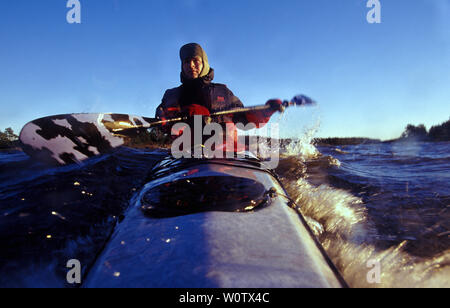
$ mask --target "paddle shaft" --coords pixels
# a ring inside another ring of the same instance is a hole
[[[208,116],[210,117],[214,117],[233,114],[244,113],[254,111],[263,111],[268,110],[272,108],[270,105],[266,104],[265,105],[261,105],[249,107],[245,107],[228,110],[218,111],[213,113]],[[168,124],[169,123],[185,121],[189,119],[188,115],[182,117],[172,118],[168,119],[151,121],[150,126],[151,127]],[[142,128],[148,128],[150,127],[141,125],[130,128],[116,129],[115,132],[126,131]],[[297,103],[285,100],[282,104],[283,109],[290,106],[296,106]]]

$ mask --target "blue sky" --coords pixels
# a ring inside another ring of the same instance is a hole
[[[261,104],[270,98],[289,98],[301,92],[319,101],[318,108],[289,110],[280,122],[282,135],[286,137],[298,137],[311,127],[318,129],[316,136],[360,136],[387,139],[398,137],[408,123],[430,126],[449,120],[450,113],[450,0],[380,0],[382,24],[369,24],[366,19],[367,11],[366,0],[284,0],[277,1],[257,0],[81,0],[81,24],[67,24],[67,0],[0,0],[0,130],[11,126],[17,133],[27,122],[39,117],[63,113],[90,112],[110,112],[152,116],[165,90],[179,85],[180,63],[178,57],[179,47],[185,43],[198,42],[205,48],[216,76],[215,81],[226,84],[247,106]]]

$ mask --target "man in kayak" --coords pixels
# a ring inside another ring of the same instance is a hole
[[[241,101],[228,89],[226,85],[212,82],[214,75],[214,70],[210,67],[206,53],[200,45],[196,43],[190,43],[181,47],[180,51],[181,69],[180,79],[182,84],[179,87],[167,90],[164,95],[161,103],[157,108],[156,113],[156,117],[162,120],[182,116],[192,116],[196,115],[209,116],[210,113],[244,107]],[[282,110],[282,101],[273,99],[267,102],[272,108],[261,111],[250,111],[244,114],[231,114],[213,118],[213,120],[218,123],[224,124],[237,123],[242,123],[245,127],[249,123],[254,123],[257,128],[264,126],[275,112]],[[227,134],[233,134],[236,141],[236,129],[228,129]]]

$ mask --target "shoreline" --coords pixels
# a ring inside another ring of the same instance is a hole
[[[374,139],[365,137],[328,137],[326,138],[313,138],[311,143],[315,146],[346,146],[366,144],[387,144],[398,143],[403,144],[415,142],[435,143],[450,142],[450,140],[434,140],[430,138],[411,137],[407,138],[399,138],[387,140]],[[139,149],[147,149],[151,150],[161,148],[167,149],[171,147],[171,143],[163,142],[159,144],[154,141],[147,143],[143,142],[129,143],[123,145],[129,147]],[[15,152],[25,152],[17,143],[9,147],[7,146],[0,147],[0,153]],[[298,139],[292,138],[282,138],[278,139],[281,145],[284,145]],[[266,138],[265,136],[260,138]]]
[[[6,148],[0,148],[0,152],[11,152],[18,151],[23,152],[23,149],[20,147],[18,147],[14,146],[16,147]]]
[[[450,141],[445,141],[411,138],[400,138],[388,140],[373,139],[369,138],[359,137],[350,137],[352,138],[344,137],[332,137],[330,138],[314,138],[312,141],[313,145],[318,146],[347,146],[351,145],[372,144],[381,144],[398,143],[421,142],[435,143],[444,142],[450,142]],[[139,149],[147,149],[170,148],[170,145],[166,144],[159,144],[161,145],[153,143],[149,144],[128,144],[124,146]],[[11,147],[6,147],[0,148],[0,153],[9,152],[23,152],[22,148],[18,146]],[[287,138],[285,139],[280,139],[281,144],[295,140],[292,138]]]

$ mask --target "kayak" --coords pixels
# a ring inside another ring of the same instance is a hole
[[[110,287],[193,288],[302,288],[306,287],[323,288],[337,288],[347,286],[329,259],[273,172],[264,167],[264,163],[249,154],[243,159],[176,159],[168,157],[156,165],[149,176],[148,182],[133,198],[124,218],[117,226],[111,238],[84,279],[82,286],[87,288]]]

